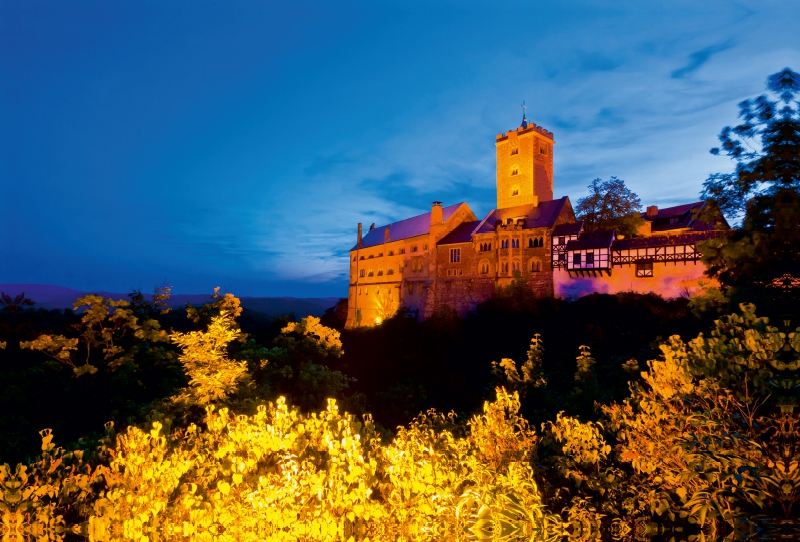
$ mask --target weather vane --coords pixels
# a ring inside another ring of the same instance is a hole
[[[521,105],[521,106],[523,110],[523,116],[525,113],[525,111],[527,108],[525,104],[525,100],[524,99]]]

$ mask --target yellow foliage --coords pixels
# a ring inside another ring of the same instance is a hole
[[[280,331],[284,334],[296,333],[315,342],[319,349],[333,354],[339,356],[344,353],[340,337],[340,332],[334,329],[322,325],[319,318],[312,316],[307,316],[299,322],[291,322]]]
[[[192,399],[198,404],[203,405],[222,399],[235,390],[237,385],[247,374],[246,362],[239,362],[229,359],[226,346],[240,336],[240,332],[235,328],[232,313],[223,310],[220,315],[213,318],[206,332],[172,333],[171,340],[181,347],[182,351],[179,357],[189,378]]]

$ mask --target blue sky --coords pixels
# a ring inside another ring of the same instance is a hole
[[[664,206],[695,200],[708,174],[732,169],[728,160],[708,154],[721,128],[736,121],[738,101],[763,93],[766,76],[786,66],[800,69],[800,40],[796,32],[800,3],[791,1],[725,2],[386,2],[121,2],[41,2],[0,1],[0,283],[49,283],[85,290],[126,291],[171,283],[176,293],[203,293],[218,285],[238,295],[346,295],[347,250],[354,244],[357,222],[380,224],[428,211],[431,200],[467,201],[480,216],[494,203],[494,136],[519,124],[521,100],[526,100],[529,119],[555,132],[555,194],[577,200],[594,177],[620,176],[646,203]]]

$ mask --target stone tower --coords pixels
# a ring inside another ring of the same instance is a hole
[[[502,209],[522,205],[537,204],[543,201],[553,200],[553,149],[554,141],[552,133],[528,121],[523,114],[522,123],[518,128],[496,136],[497,192],[497,208]]]

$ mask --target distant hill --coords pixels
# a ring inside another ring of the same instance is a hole
[[[34,308],[57,309],[71,308],[76,299],[87,294],[94,294],[113,299],[128,299],[127,294],[98,291],[90,291],[84,292],[59,286],[38,284],[0,284],[0,292],[13,296],[24,292],[25,296],[35,302]],[[276,316],[293,313],[299,318],[307,315],[320,316],[329,308],[335,306],[339,298],[334,297],[316,298],[270,297],[240,297],[241,304],[245,308],[272,316]],[[169,302],[169,306],[175,308],[184,307],[187,302],[193,305],[199,305],[211,301],[210,294],[180,294],[172,296]],[[145,296],[152,299],[150,294]]]

